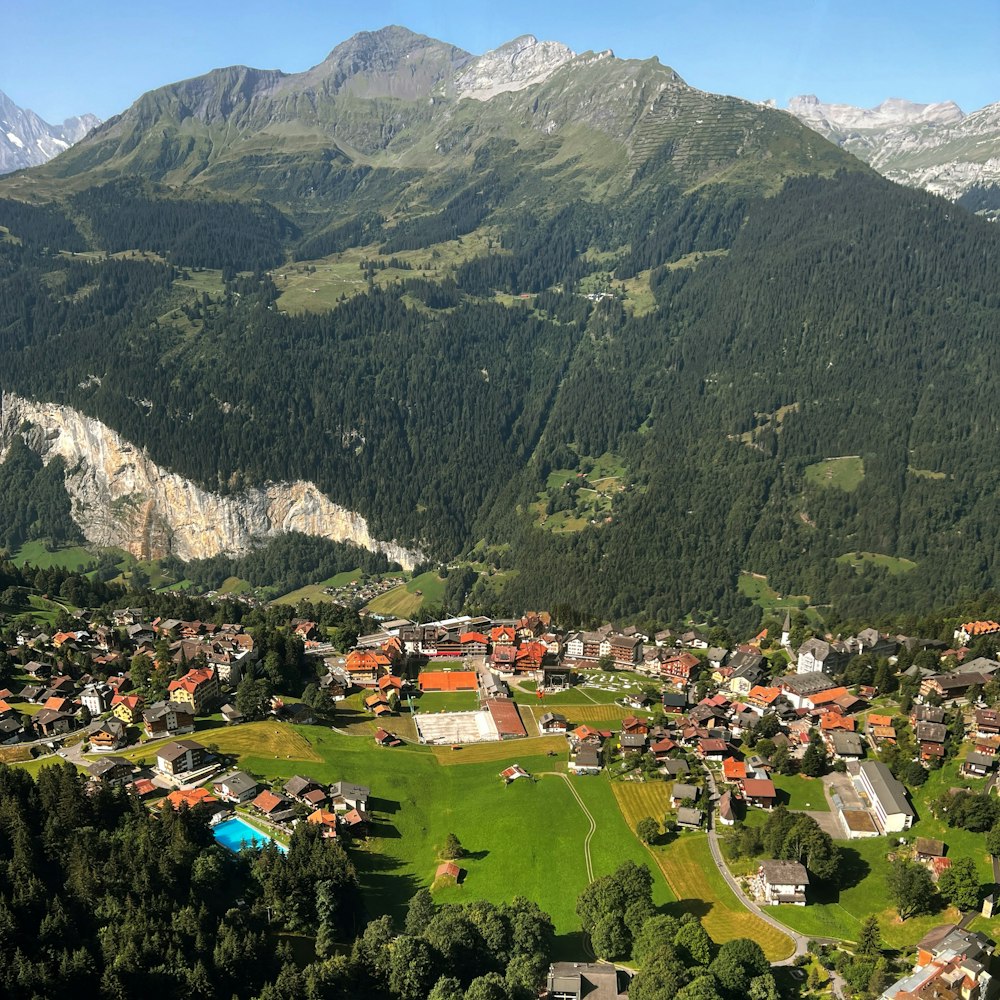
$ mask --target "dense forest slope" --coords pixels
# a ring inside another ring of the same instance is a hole
[[[334,502],[365,517],[373,534],[445,559],[476,549],[510,570],[504,590],[478,586],[474,598],[494,610],[560,602],[585,613],[673,618],[690,610],[738,615],[745,610],[735,588],[740,569],[767,573],[772,586],[856,613],[874,605],[920,605],[995,584],[998,575],[996,417],[990,399],[1000,308],[996,229],[946,201],[894,186],[783,113],[696,91],[654,60],[641,63],[549,47],[513,83],[504,57],[481,58],[395,28],[350,40],[305,75],[227,69],[151,93],[50,164],[0,182],[0,389],[95,416],[162,466],[222,496],[264,483],[309,480]],[[911,560],[917,569],[891,575],[882,556]]]

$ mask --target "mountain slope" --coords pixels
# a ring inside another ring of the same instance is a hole
[[[1000,307],[996,228],[932,196],[896,186],[785,113],[698,91],[656,60],[629,61],[521,38],[481,58],[395,28],[350,40],[307,75],[231,68],[153,91],[54,162],[0,183],[0,311],[0,390],[95,418],[155,464],[223,501],[275,483],[309,482],[332,503],[364,518],[371,534],[444,561],[467,553],[494,569],[473,590],[476,606],[497,610],[559,602],[577,613],[668,619],[695,611],[749,623],[754,613],[734,594],[741,569],[764,572],[778,589],[848,609],[928,605],[963,587],[981,588],[1000,576],[993,386]],[[841,558],[855,552],[901,557],[920,570],[892,578],[876,563]],[[59,428],[7,428],[39,443]],[[830,470],[845,459],[856,472],[848,489]]]
[[[860,109],[848,105],[824,104],[812,95],[792,98],[787,109],[808,126],[871,165],[886,177],[908,186],[917,187],[957,200],[974,188],[989,188],[1000,184],[1000,103],[990,105],[966,116],[954,102],[922,105],[893,98],[873,109]]]
[[[59,125],[51,126],[30,110],[21,108],[0,90],[0,175],[27,167],[37,166],[48,161],[80,140],[92,129],[100,125],[100,120],[91,114],[71,117]]]

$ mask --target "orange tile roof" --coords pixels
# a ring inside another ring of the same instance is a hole
[[[199,669],[191,669],[181,678],[170,682],[168,686],[168,691],[173,691],[179,689],[183,689],[193,694],[199,686],[214,679],[215,674],[213,668],[203,668]]]
[[[748,693],[747,698],[756,700],[765,704],[771,704],[781,693],[779,688],[773,687],[755,686]]]
[[[4,713],[9,712],[13,710],[9,703],[5,700],[0,700],[0,713]]]
[[[176,790],[169,793],[165,799],[176,811],[183,806],[190,808],[200,805],[218,802],[217,798],[204,788],[197,788],[189,790]]]
[[[855,720],[852,718],[847,718],[835,713],[828,713],[821,716],[820,723],[822,731],[842,730],[851,732],[855,731]]]
[[[887,715],[882,715],[871,713],[867,716],[867,724],[872,727],[890,727],[892,724],[892,717]]]
[[[770,779],[747,779],[743,781],[743,788],[744,792],[748,797],[757,798],[776,798],[776,792],[774,784]]]
[[[264,790],[253,800],[251,804],[265,813],[269,813],[284,804],[285,800],[269,790]]]
[[[965,623],[961,626],[962,630],[967,633],[970,637],[983,634],[988,634],[993,632],[1000,631],[1000,624],[991,620],[986,621],[976,621]]]
[[[308,816],[307,821],[312,824],[316,825],[320,825],[335,831],[337,826],[337,813],[322,809],[318,809]]]
[[[418,683],[421,690],[459,691],[466,690],[476,691],[477,687],[477,677],[475,671],[423,671],[418,678]]]
[[[741,780],[746,778],[747,771],[745,762],[736,760],[735,758],[728,758],[723,761],[723,775],[728,780]]]
[[[809,700],[816,706],[834,701],[838,698],[849,693],[845,687],[838,687],[825,690],[813,695],[809,696]]]
[[[126,695],[116,694],[112,700],[112,706],[116,706],[122,704],[132,711],[134,711],[141,707],[143,703],[142,697],[137,695]]]
[[[462,644],[477,642],[485,644],[488,641],[486,636],[480,632],[470,631],[460,635],[459,640]]]

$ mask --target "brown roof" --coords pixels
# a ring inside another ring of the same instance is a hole
[[[251,804],[265,813],[269,813],[286,804],[289,801],[283,796],[278,795],[269,790],[264,790],[253,800]]]
[[[776,791],[774,783],[769,779],[746,779],[742,782],[744,791],[748,797],[761,798],[776,798]]]
[[[445,877],[454,879],[457,881],[463,873],[463,869],[451,861],[440,864],[436,870],[435,877],[440,878]]]
[[[527,734],[515,703],[508,699],[486,699],[486,706],[501,736],[514,736],[523,737]]]

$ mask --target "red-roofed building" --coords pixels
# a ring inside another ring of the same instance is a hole
[[[515,628],[508,626],[497,626],[492,629],[490,633],[490,639],[494,647],[515,644],[516,635]]]
[[[712,738],[703,738],[698,740],[698,751],[701,757],[707,760],[722,761],[732,750],[724,740]]]
[[[307,822],[322,827],[322,837],[326,839],[331,839],[337,837],[338,813],[328,811],[323,809],[317,809],[307,817]]]
[[[855,719],[832,712],[824,713],[820,718],[820,725],[821,731],[826,732],[835,730],[851,732],[855,732]]]
[[[742,780],[742,789],[745,797],[750,804],[769,810],[774,808],[777,803],[777,793],[774,783],[769,779],[747,779]]]
[[[190,808],[202,807],[218,803],[218,799],[205,788],[196,788],[188,790],[176,790],[169,793],[166,797],[165,802],[170,804],[175,811],[185,807]]]
[[[690,681],[692,673],[699,663],[699,659],[691,653],[684,652],[661,661],[660,666],[661,675],[676,685],[685,686]]]
[[[742,781],[746,779],[747,773],[746,763],[730,757],[723,760],[723,776],[725,781],[730,782]]]
[[[215,705],[220,698],[221,690],[216,672],[213,667],[190,669],[184,676],[168,684],[169,700],[186,707],[195,714],[203,713]]]
[[[115,694],[112,699],[112,714],[127,725],[137,725],[141,720],[144,701],[142,697],[138,695]]]
[[[471,632],[462,633],[459,638],[463,655],[480,656],[485,656],[487,651],[488,641],[486,636],[480,632],[470,631]]]
[[[512,700],[504,698],[490,698],[485,700],[485,705],[496,727],[501,739],[519,738],[528,736],[520,716],[516,703]]]
[[[375,687],[380,677],[391,673],[391,663],[388,655],[382,651],[363,649],[355,649],[348,654],[345,661],[345,667],[353,684],[362,687]]]
[[[251,805],[266,815],[270,815],[281,811],[290,807],[292,803],[290,799],[283,795],[277,794],[269,790],[264,790],[253,799]]]

